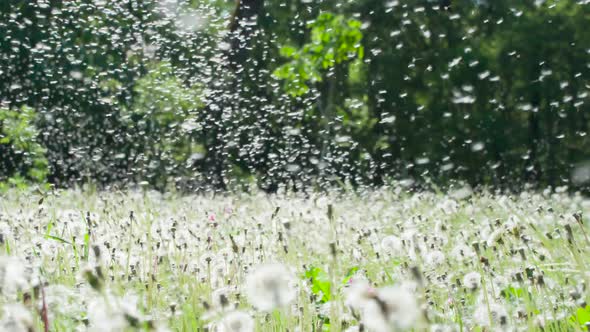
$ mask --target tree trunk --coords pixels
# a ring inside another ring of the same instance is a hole
[[[255,21],[263,8],[264,0],[237,0],[235,9],[228,27],[229,31],[226,40],[230,47],[222,52],[222,63],[216,70],[217,76],[212,82],[212,96],[207,103],[205,113],[205,140],[208,150],[205,162],[205,171],[211,175],[210,181],[214,188],[224,190],[228,188],[225,179],[225,174],[227,166],[227,144],[226,139],[227,135],[226,120],[223,113],[230,113],[238,101],[232,93],[236,91],[239,83],[239,77],[238,73],[241,65],[249,58],[249,49],[245,47],[250,40],[255,25],[245,24],[247,22]]]

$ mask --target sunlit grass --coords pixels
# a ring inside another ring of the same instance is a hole
[[[180,196],[150,192],[83,192],[70,190],[43,196],[13,191],[0,198],[0,228],[3,256],[0,266],[1,304],[6,307],[2,322],[4,329],[25,330],[29,323],[41,332],[45,327],[43,311],[45,307],[49,331],[105,330],[240,331],[356,331],[371,328],[370,315],[392,314],[383,332],[403,325],[395,313],[414,314],[393,296],[394,306],[382,312],[368,309],[372,304],[386,302],[384,286],[393,286],[409,291],[417,303],[410,330],[471,331],[510,330],[583,331],[590,320],[588,301],[590,246],[584,212],[590,209],[590,201],[580,196],[551,193],[524,193],[512,196],[486,193],[449,196],[431,193],[408,194],[401,191],[384,191],[353,195],[233,195]],[[253,292],[247,278],[265,263],[276,263],[283,267],[270,271],[269,280]],[[353,290],[362,280],[368,287],[356,303]],[[231,329],[231,319],[238,321],[241,327]],[[277,297],[265,297],[265,290]]]

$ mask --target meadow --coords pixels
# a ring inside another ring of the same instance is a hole
[[[10,331],[348,331],[586,331],[590,323],[589,289],[590,275],[590,242],[587,216],[590,209],[590,200],[580,195],[547,190],[513,195],[487,192],[475,193],[466,188],[446,193],[411,193],[393,189],[358,194],[318,195],[283,194],[270,196],[263,193],[185,196],[148,191],[104,192],[69,190],[45,194],[10,191],[0,196],[0,304],[2,311],[0,330]]]

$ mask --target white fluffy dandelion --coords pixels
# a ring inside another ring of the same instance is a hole
[[[110,295],[95,297],[88,305],[88,316],[90,331],[122,331],[129,327],[132,322],[138,322],[142,321],[143,317],[137,309],[138,298],[133,295],[128,295],[122,298],[115,297]]]
[[[34,331],[34,323],[32,315],[27,308],[20,304],[8,304],[3,307],[4,314],[2,319],[0,322],[0,330],[5,331],[21,332],[25,332]]]
[[[435,267],[440,265],[444,263],[445,260],[445,256],[443,252],[439,250],[433,250],[429,252],[428,252],[425,257],[425,264],[429,267]]]
[[[240,311],[233,311],[224,316],[221,321],[217,325],[217,332],[250,332],[254,331],[255,323],[252,317],[248,314],[244,312]]]
[[[404,330],[412,327],[419,315],[419,308],[414,294],[401,287],[395,286],[378,289],[372,301],[367,301],[363,309],[362,318],[363,323],[369,331],[380,332],[388,332],[394,330]]]
[[[24,287],[28,284],[26,268],[22,261],[15,257],[9,256],[0,256],[0,289],[4,292],[13,292]]]
[[[478,289],[481,285],[481,275],[477,272],[473,271],[475,272],[466,273],[463,279],[463,283],[464,285],[467,289],[474,290]]]
[[[486,327],[494,325],[495,326],[506,326],[508,322],[508,314],[504,306],[496,303],[490,303],[489,307],[485,303],[480,303],[474,312],[473,317],[474,323],[479,326]]]
[[[372,288],[367,280],[363,278],[355,278],[351,280],[349,286],[344,290],[345,300],[345,305],[356,311],[360,311],[364,306],[366,302],[372,300],[375,295],[375,289]]]
[[[384,237],[381,242],[381,248],[385,253],[395,255],[395,254],[399,254],[402,252],[403,248],[403,244],[400,238],[396,236],[392,235],[391,235]]]
[[[450,255],[453,259],[460,262],[472,259],[472,258],[476,256],[471,247],[468,246],[462,243],[458,244],[451,250]]]
[[[294,280],[288,268],[281,264],[270,264],[261,266],[248,275],[246,282],[246,293],[251,304],[259,310],[264,311],[269,311],[275,308],[282,307],[288,304],[294,300],[296,293],[294,285]]]

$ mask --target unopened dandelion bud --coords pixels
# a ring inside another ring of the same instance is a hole
[[[100,247],[97,245],[92,246],[94,254],[98,261],[99,258],[100,260],[101,254]]]
[[[230,233],[229,237],[232,245],[232,251],[237,254],[238,252],[239,254],[239,248],[233,236]]]
[[[420,270],[417,266],[413,266],[411,269],[411,272],[414,279],[421,287],[424,283],[423,282],[423,276]]]
[[[283,222],[283,225],[287,231],[290,230],[291,226],[291,223],[287,221]]]
[[[569,292],[570,297],[574,300],[576,300],[580,299],[581,295],[577,290],[573,290]]]
[[[577,212],[573,214],[573,216],[578,223],[583,224],[583,212],[580,210],[578,211]]]
[[[473,242],[472,245],[477,254],[480,254],[480,251],[479,242]]]
[[[88,268],[87,268],[83,271],[83,275],[92,288],[98,291],[101,291],[103,287],[103,279],[98,277],[96,274],[96,269]]]
[[[335,242],[331,242],[329,245],[330,247],[330,251],[332,256],[335,257],[336,257],[337,253],[336,246]]]
[[[202,305],[203,307],[206,311],[210,310],[211,307],[210,306],[208,302],[206,301],[202,301]]]
[[[572,244],[574,239],[573,234],[573,232],[571,226],[568,224],[567,223],[564,227],[566,231],[567,239],[568,243]]]
[[[489,261],[486,257],[482,256],[480,257],[480,261],[485,267],[489,267]]]
[[[221,306],[222,307],[226,307],[229,303],[229,302],[225,294],[220,294],[219,297],[219,302]]]
[[[130,327],[132,327],[136,328],[140,326],[140,320],[136,317],[128,313],[124,313],[124,315],[123,315]]]
[[[28,306],[29,305],[32,303],[32,297],[30,293],[29,292],[25,292],[24,294],[23,292],[23,304]]]

